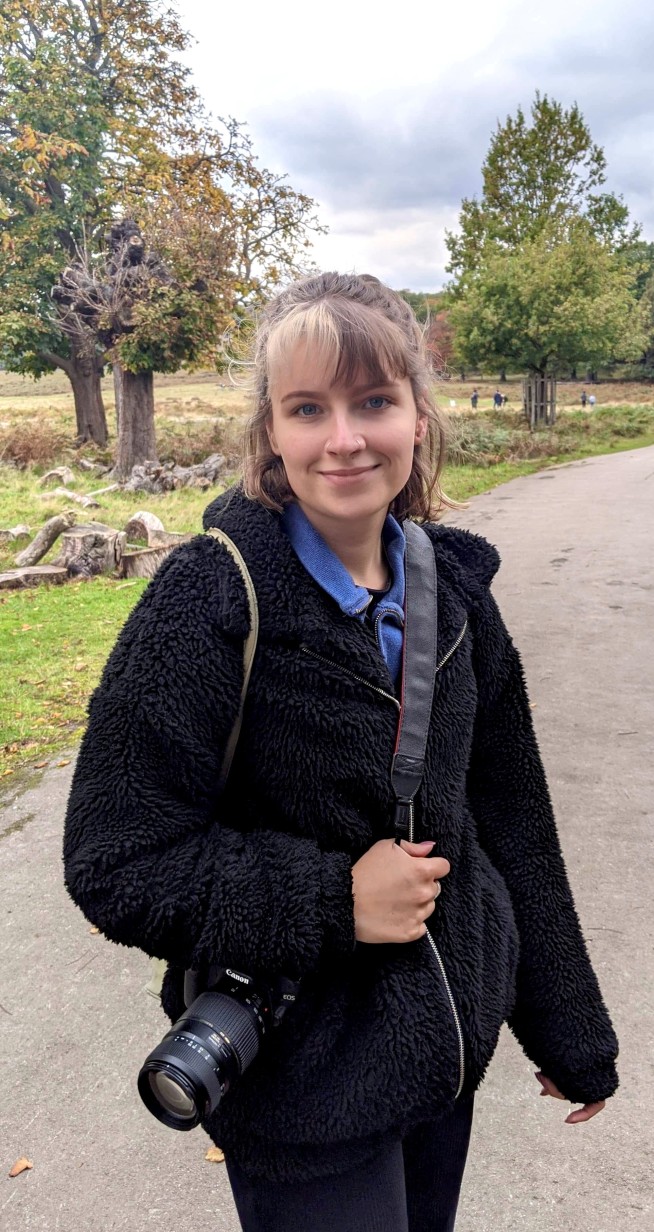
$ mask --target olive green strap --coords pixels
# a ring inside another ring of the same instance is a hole
[[[229,552],[241,573],[247,594],[250,619],[250,628],[244,643],[243,653],[244,673],[239,709],[225,752],[219,780],[219,790],[222,791],[225,787],[240,734],[246,697],[257,644],[259,628],[259,616],[257,598],[253,582],[244,559],[234,542],[219,528],[209,528],[206,532],[221,543]]]
[[[247,595],[250,619],[249,631],[244,643],[243,654],[244,675],[238,712],[225,751],[219,779],[219,792],[223,791],[227,780],[239,738],[242,722],[245,702],[257,644],[259,627],[259,613],[256,592],[245,561],[236,545],[223,531],[217,528],[209,528],[206,532],[222,544],[231,555],[242,576]],[[144,989],[152,996],[160,998],[163,980],[167,965],[166,961],[162,959],[152,958],[150,964],[151,979]]]

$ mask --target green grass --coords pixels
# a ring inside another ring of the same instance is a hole
[[[17,782],[22,768],[42,765],[76,744],[84,727],[86,703],[122,624],[147,583],[103,578],[60,586],[44,586],[34,590],[0,592],[0,675],[3,697],[0,719],[0,778]],[[632,405],[586,412],[563,411],[554,430],[530,434],[515,410],[493,415],[455,414],[452,423],[453,450],[463,464],[446,466],[442,486],[453,499],[463,501],[509,480],[562,462],[654,444],[654,405]],[[121,528],[139,508],[158,514],[167,530],[200,531],[203,510],[216,493],[188,489],[156,496],[139,493],[110,493],[100,496],[101,509],[87,511],[76,507],[77,521],[97,520]],[[47,467],[72,459],[70,454],[24,469],[0,467],[0,527],[24,522],[34,529],[67,506],[66,498],[40,498],[39,478]],[[75,492],[90,492],[109,481],[76,471]],[[0,570],[14,566],[14,552],[0,547]],[[57,554],[56,543],[44,562]],[[186,449],[194,443],[185,435]]]

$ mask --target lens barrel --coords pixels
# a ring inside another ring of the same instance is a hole
[[[256,1058],[266,1030],[269,1009],[264,997],[251,986],[244,987],[230,979],[224,991],[207,991],[197,998],[146,1059],[138,1077],[139,1093],[151,1113],[167,1126],[181,1130],[190,1130],[211,1114],[233,1082]]]

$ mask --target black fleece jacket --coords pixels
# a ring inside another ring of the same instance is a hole
[[[241,577],[225,548],[207,535],[174,550],[138,603],[120,635],[93,698],[69,800],[64,850],[66,886],[75,901],[108,938],[168,960],[163,1002],[172,1019],[182,1013],[182,969],[218,961],[263,977],[282,972],[302,979],[299,1001],[204,1128],[252,1174],[299,1180],[363,1163],[386,1138],[435,1117],[463,1093],[479,1087],[506,1019],[531,1060],[573,1101],[596,1101],[615,1092],[617,1043],[588,956],[571,895],[531,719],[520,660],[488,587],[500,560],[486,540],[453,528],[428,525],[439,569],[438,639],[440,658],[423,784],[417,801],[415,839],[431,838],[452,866],[428,924],[430,936],[404,945],[369,945],[355,942],[351,866],[377,840],[394,834],[390,768],[399,716],[393,685],[371,630],[346,616],[303,569],[280,525],[280,518],[235,490],[207,508],[204,525],[219,525],[237,542],[250,568],[260,603],[261,631],[240,740],[227,788],[219,798],[216,783],[239,702],[247,605]]]

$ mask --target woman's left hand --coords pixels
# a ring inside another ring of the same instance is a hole
[[[604,1109],[606,1101],[602,1100],[594,1103],[585,1104],[582,1108],[572,1112],[565,1118],[565,1123],[574,1124],[584,1122],[589,1120]],[[552,1081],[541,1072],[536,1072],[535,1075],[541,1084],[542,1088],[540,1093],[543,1097],[548,1095],[565,1101],[565,1095],[564,1097]]]

